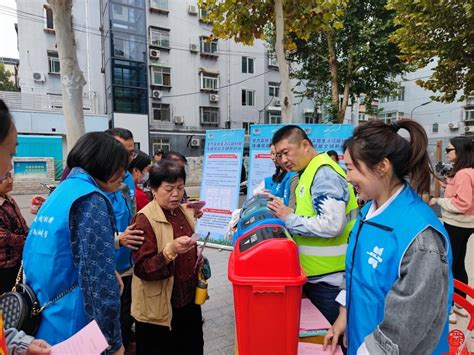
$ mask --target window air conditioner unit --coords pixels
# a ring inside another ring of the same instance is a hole
[[[198,45],[194,43],[190,43],[190,51],[193,52],[198,52],[199,50]]]
[[[33,78],[35,82],[45,82],[46,78],[45,80],[45,75],[41,73],[36,72],[34,73],[33,74]]]
[[[455,130],[459,129],[459,122],[452,122],[448,124],[449,129],[451,130]]]
[[[163,92],[159,90],[153,90],[152,93],[152,97],[155,99],[161,100]]]
[[[473,133],[474,131],[474,126],[468,126],[464,127],[465,134],[466,133]]]
[[[280,99],[275,99],[274,104],[274,105],[279,107],[280,105],[281,107],[281,103]]]
[[[215,94],[210,94],[209,99],[210,102],[215,102],[215,103],[219,102],[219,95]]]
[[[155,49],[151,49],[149,52],[150,59],[154,59],[158,60],[160,57],[160,51]]]
[[[190,144],[193,147],[199,147],[201,142],[200,143],[200,139],[196,138],[192,138],[194,139],[191,139]]]
[[[177,125],[182,125],[184,122],[184,117],[182,116],[174,116],[174,123]]]
[[[197,15],[198,13],[198,9],[196,5],[189,5],[188,8],[188,14],[193,15]]]

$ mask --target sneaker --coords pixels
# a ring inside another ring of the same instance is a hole
[[[467,311],[463,308],[455,304],[453,308],[452,306],[452,310],[458,315],[462,317],[469,317],[469,315]]]
[[[457,322],[457,317],[456,313],[455,313],[451,311],[450,315],[449,316],[449,323],[452,324],[456,324]]]

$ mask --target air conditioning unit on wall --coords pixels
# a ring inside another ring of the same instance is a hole
[[[46,79],[44,74],[36,72],[34,73],[33,74],[33,78],[35,82],[45,82]]]
[[[196,5],[189,5],[188,8],[188,14],[193,15],[197,15],[198,13],[198,9]]]
[[[459,129],[459,122],[452,122],[448,124],[449,129],[451,130],[455,130]]]
[[[184,117],[182,116],[174,116],[174,122],[176,125],[180,125],[184,124]]]
[[[199,51],[198,45],[194,43],[190,43],[190,51],[196,53]]]
[[[193,138],[192,140],[191,138],[190,145],[193,147],[199,147],[201,143],[201,140],[198,138]]]
[[[217,94],[210,94],[209,97],[209,101],[212,102],[216,103],[219,102],[219,95]]]
[[[474,126],[468,126],[464,127],[465,134],[466,133],[474,133]]]
[[[153,99],[156,99],[161,100],[162,96],[162,91],[158,90],[154,90],[153,89],[152,94]]]
[[[281,106],[281,102],[280,99],[275,99],[274,104],[274,105],[278,107]]]
[[[149,53],[150,59],[153,59],[158,60],[160,57],[160,51],[156,49],[150,49]]]

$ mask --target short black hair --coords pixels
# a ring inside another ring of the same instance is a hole
[[[185,169],[176,162],[172,160],[161,160],[153,166],[150,170],[149,180],[149,184],[152,189],[156,189],[160,187],[163,182],[174,183],[180,179],[184,182],[186,181],[186,176]]]
[[[8,108],[4,102],[4,101],[0,99],[0,143],[4,143],[3,142],[6,138],[10,132],[10,131],[14,125],[12,116],[11,115]]]
[[[142,152],[144,151],[139,151],[136,156],[130,163],[128,167],[128,172],[132,173],[134,168],[138,169],[141,172],[148,166],[151,164],[151,160],[147,153]]]
[[[117,137],[127,140],[133,139],[133,135],[131,131],[127,129],[123,128],[112,128],[107,130],[106,129],[105,133],[113,137]]]
[[[163,154],[162,159],[165,160],[180,160],[187,164],[187,161],[186,157],[182,154],[178,152],[174,151],[169,151],[164,153]]]
[[[164,153],[163,150],[158,150],[154,152],[154,156],[159,155],[163,156]]]
[[[337,152],[333,150],[330,150],[326,152],[327,154],[327,155],[336,157],[337,160],[339,160],[339,156]]]
[[[311,141],[306,133],[301,127],[294,125],[286,125],[275,132],[273,136],[271,144],[275,145],[281,141],[287,139],[292,143],[299,143],[304,140],[307,140],[312,147],[313,145]]]
[[[83,169],[93,177],[101,181],[106,182],[111,178],[121,169],[126,170],[128,163],[129,155],[123,145],[111,136],[103,132],[91,132],[81,136],[70,152],[67,158],[67,165],[70,170],[75,167],[79,167]]]

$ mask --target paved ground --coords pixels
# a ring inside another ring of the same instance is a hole
[[[229,355],[234,354],[234,325],[233,302],[232,287],[227,277],[227,264],[230,251],[209,248],[203,253],[209,258],[212,270],[212,276],[209,282],[209,290],[210,298],[203,306],[205,349],[204,353],[207,355]],[[27,222],[30,224],[34,217],[30,212],[30,207],[31,195],[17,195],[15,198]],[[470,285],[474,285],[474,237],[470,239],[466,260],[466,265],[470,279],[469,281]],[[192,187],[187,189],[189,195],[193,196],[199,194],[199,187]],[[450,328],[459,328],[464,329],[467,323],[467,319],[461,319],[458,324]],[[474,351],[474,337],[473,339],[470,351]]]

